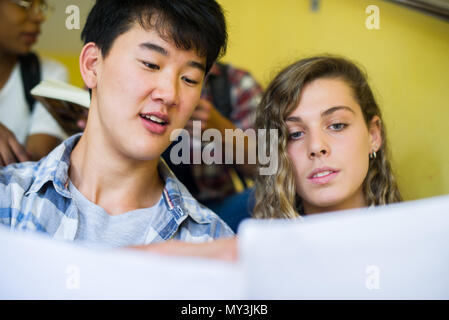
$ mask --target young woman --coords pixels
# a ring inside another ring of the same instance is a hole
[[[258,176],[256,182],[256,203],[254,211],[254,218],[293,218],[301,215],[387,204],[400,201],[401,197],[389,162],[386,135],[381,113],[363,72],[353,63],[343,58],[328,56],[321,56],[301,60],[283,69],[270,84],[258,109],[257,118],[257,128],[278,129],[279,135],[278,155],[279,165],[277,173],[270,176]]]
[[[31,53],[32,46],[37,42],[45,15],[49,8],[46,1],[42,0],[23,1],[17,0],[0,0],[0,167],[13,163],[39,159],[46,155],[65,138],[66,134],[53,118],[46,110],[43,105],[37,102],[28,101],[26,96],[29,92],[25,84],[33,84],[41,79],[52,79],[67,81],[68,76],[66,68],[61,64],[55,61],[46,59],[39,59]]]

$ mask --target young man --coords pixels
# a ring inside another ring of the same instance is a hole
[[[220,6],[213,0],[98,0],[89,15],[82,34],[85,44],[80,55],[80,70],[85,83],[91,90],[91,104],[85,131],[66,140],[40,162],[16,164],[0,169],[0,221],[14,229],[26,229],[42,231],[55,238],[73,241],[84,241],[90,244],[111,247],[140,245],[174,239],[192,242],[203,242],[233,234],[229,227],[211,211],[199,205],[159,158],[170,143],[170,134],[175,129],[184,127],[199,100],[204,77],[217,57],[225,51],[226,39],[225,21]]]

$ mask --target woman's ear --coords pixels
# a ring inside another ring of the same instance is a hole
[[[368,127],[370,139],[370,145],[371,147],[370,152],[376,152],[381,148],[383,140],[382,137],[382,132],[381,119],[377,115],[373,117],[369,123],[369,127]]]
[[[99,61],[101,57],[101,52],[99,48],[92,42],[88,42],[83,48],[80,55],[79,62],[81,75],[83,79],[86,86],[90,89],[96,88],[97,82],[97,70]]]

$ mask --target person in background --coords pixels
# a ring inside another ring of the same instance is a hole
[[[217,62],[213,66],[206,80],[200,101],[186,127],[192,138],[193,132],[193,121],[201,121],[201,133],[205,130],[213,128],[219,130],[221,136],[225,138],[225,130],[245,129],[254,128],[256,109],[263,95],[263,90],[261,86],[249,72],[229,64]],[[170,159],[171,148],[176,142],[163,153],[164,159],[176,175],[186,186],[195,198],[215,212],[236,232],[239,223],[245,218],[250,217],[253,205],[253,192],[252,185],[256,164],[237,164],[235,160],[232,164],[203,164],[173,164]],[[230,147],[236,148],[223,139],[223,150]],[[190,146],[193,146],[195,142],[191,140]],[[203,142],[203,147],[208,144]]]
[[[34,101],[29,92],[42,79],[54,78],[58,80],[67,81],[67,71],[61,64],[50,60],[40,60],[35,54],[30,51],[32,46],[36,43],[40,32],[40,26],[44,21],[48,6],[45,0],[0,0],[0,167],[13,163],[39,159],[46,155],[67,136],[57,123],[41,104]]]

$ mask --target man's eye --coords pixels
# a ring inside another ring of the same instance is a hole
[[[189,84],[194,85],[198,84],[198,81],[194,80],[191,79],[184,76],[183,75],[182,80],[183,80]]]
[[[293,140],[296,140],[302,137],[304,133],[300,131],[296,131],[298,132],[294,132],[289,135],[289,138]]]
[[[145,61],[141,62],[148,68],[154,70],[158,70],[161,68],[157,65],[152,63],[144,62]]]
[[[333,124],[328,127],[335,131],[340,131],[347,127],[348,125],[344,123],[335,123],[337,124]]]

